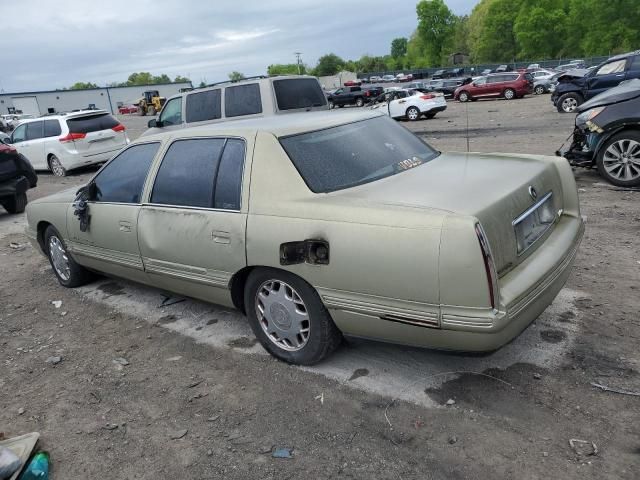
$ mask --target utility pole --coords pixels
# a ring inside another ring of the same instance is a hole
[[[298,75],[302,74],[301,73],[301,52],[294,52],[295,57],[296,55],[296,60],[298,72]]]

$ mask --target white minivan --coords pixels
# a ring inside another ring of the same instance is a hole
[[[124,126],[105,110],[86,110],[62,114],[52,115],[21,122],[12,133],[9,142],[30,161],[35,170],[51,170],[55,176],[65,176],[67,171],[84,166],[106,162],[130,142]]]

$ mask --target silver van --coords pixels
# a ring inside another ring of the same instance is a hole
[[[256,77],[235,81],[228,81],[181,93],[167,99],[157,119],[153,119],[148,122],[149,129],[142,135],[148,135],[183,128],[226,121],[305,111],[327,110],[329,108],[326,97],[317,78],[312,76],[292,75],[293,76]]]

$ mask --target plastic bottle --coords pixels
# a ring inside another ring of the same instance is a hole
[[[48,480],[49,476],[49,456],[48,452],[37,452],[21,475],[18,480]]]

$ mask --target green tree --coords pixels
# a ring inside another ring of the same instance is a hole
[[[407,52],[407,46],[408,40],[404,37],[400,37],[392,40],[391,47],[391,56],[395,59],[397,59],[405,56]]]
[[[408,42],[407,47],[406,64],[407,68],[425,68],[429,66],[428,61],[425,55],[425,48],[424,43],[420,35],[415,31],[411,36]]]
[[[130,86],[143,85],[149,85],[154,83],[154,78],[152,74],[148,72],[133,72],[128,78],[126,84]]]
[[[230,73],[229,72],[228,76],[231,81],[236,81],[241,80],[245,78],[245,76],[243,73],[236,71],[234,71]]]
[[[99,88],[98,85],[90,82],[77,82],[68,88],[70,89],[68,90],[73,90],[92,89]]]
[[[475,47],[475,53],[474,57],[475,61],[486,62],[499,62],[503,61],[510,62],[517,58],[518,46],[514,28],[515,21],[521,6],[525,0],[484,0],[487,4],[484,16],[479,26],[479,34],[478,43]]]
[[[169,76],[165,74],[161,74],[161,75],[153,77],[152,82],[154,84],[163,84],[172,83],[170,78]]]
[[[566,39],[567,13],[563,7],[562,3],[557,0],[542,0],[533,4],[523,3],[517,16],[513,28],[518,47],[519,57],[524,59],[547,58],[554,58],[559,54],[563,53],[564,40]]]
[[[469,16],[465,15],[456,18],[454,26],[452,46],[452,53],[463,53],[468,54],[470,53],[469,42]]]
[[[202,79],[198,86],[199,88],[203,88],[206,87],[207,83],[203,80]]]
[[[268,75],[291,75],[298,74],[299,72],[297,63],[291,63],[289,64],[273,64],[268,66],[267,71]],[[300,64],[300,74],[306,74],[307,70],[305,64]]]
[[[418,19],[418,33],[422,38],[424,45],[424,54],[430,65],[436,66],[441,64],[447,55],[453,39],[455,20],[455,16],[447,6],[443,0],[421,0],[416,7]]]
[[[174,82],[175,83],[188,83],[192,81],[188,78],[179,75],[175,77]]]
[[[323,76],[334,75],[343,69],[345,63],[343,59],[336,55],[332,53],[321,56],[318,60],[318,63],[314,70],[314,75],[319,76]]]

